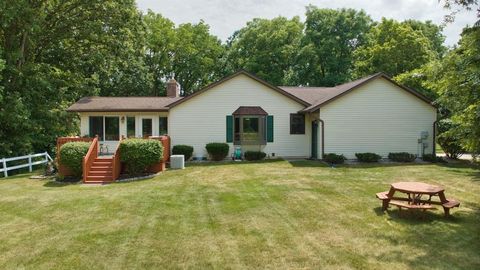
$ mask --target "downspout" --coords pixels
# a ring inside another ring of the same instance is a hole
[[[321,158],[319,159],[323,159],[324,155],[324,122],[323,120],[319,118],[318,120],[321,124],[321,149],[322,147],[321,152]]]
[[[439,120],[437,120],[433,122],[433,131],[432,133],[433,141],[432,148],[433,146],[432,153],[432,154],[435,158],[436,154],[436,126]]]

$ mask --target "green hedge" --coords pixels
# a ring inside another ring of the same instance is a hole
[[[209,143],[206,145],[206,149],[212,160],[216,161],[220,161],[226,158],[228,154],[229,150],[229,145],[226,143]]]
[[[163,146],[160,141],[151,139],[143,139],[134,138],[121,141],[119,146],[120,156],[121,161],[125,163],[127,168],[128,172],[132,174],[138,174],[144,172],[149,166],[154,164],[162,160],[163,156]]]
[[[329,154],[324,154],[323,160],[329,163],[334,164],[343,164],[346,159],[346,157],[344,155],[340,154],[340,155],[332,153],[327,153]]]
[[[87,142],[69,142],[62,145],[60,149],[60,159],[61,157],[60,163],[64,165],[71,170],[74,176],[82,176],[82,164],[83,158],[87,153],[91,143]]]
[[[192,146],[186,145],[174,145],[172,149],[172,154],[175,155],[184,155],[185,162],[186,161],[188,161],[192,156],[194,148]]]
[[[416,159],[416,155],[414,154],[409,153],[405,152],[399,152],[397,153],[389,153],[388,158],[393,161],[400,162],[412,162]]]
[[[265,158],[266,157],[266,153],[259,151],[246,151],[244,154],[245,159],[249,161],[261,160]]]
[[[365,152],[367,153],[356,153],[355,156],[357,157],[358,161],[362,162],[371,163],[378,162],[381,158],[381,156],[377,154],[373,153]]]
[[[425,161],[435,163],[444,163],[446,162],[443,158],[438,156],[434,156],[433,154],[425,154],[422,156],[422,160]]]

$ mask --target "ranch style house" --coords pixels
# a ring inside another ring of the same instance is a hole
[[[379,73],[333,87],[307,87],[275,86],[248,72],[242,70],[211,84],[189,96],[180,97],[180,85],[172,78],[167,84],[167,97],[84,97],[68,108],[69,112],[79,113],[80,119],[80,135],[92,137],[98,134],[100,143],[108,147],[108,152],[115,152],[121,137],[147,137],[168,134],[171,139],[171,145],[186,144],[194,147],[194,158],[201,159],[207,156],[205,145],[211,142],[225,142],[229,144],[231,153],[237,146],[244,152],[248,150],[261,151],[272,157],[321,159],[325,153],[343,154],[350,159],[355,158],[355,153],[372,152],[385,157],[391,152],[408,152],[421,156],[435,151],[435,123],[437,119],[437,110],[430,100],[418,92],[395,82],[383,73]]]

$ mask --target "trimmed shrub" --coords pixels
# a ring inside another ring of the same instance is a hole
[[[71,170],[74,176],[82,176],[82,162],[83,158],[87,153],[91,143],[87,142],[69,142],[62,145],[60,149],[60,159],[61,157],[60,163],[64,165]]]
[[[389,153],[388,158],[393,161],[400,162],[412,162],[416,159],[416,155],[414,154],[409,153],[405,152],[398,152],[396,153]]]
[[[428,162],[437,163],[442,163],[446,162],[443,158],[438,156],[434,156],[433,154],[425,154],[422,156],[422,160]]]
[[[366,152],[368,153],[356,153],[355,156],[357,157],[358,161],[363,162],[369,163],[378,162],[381,158],[381,156],[377,154],[373,153]]]
[[[174,145],[172,149],[172,154],[175,155],[184,155],[185,161],[189,160],[192,156],[194,148],[192,146],[186,145]]]
[[[343,164],[346,159],[346,157],[344,155],[340,154],[340,155],[332,153],[329,153],[324,155],[323,160],[329,163],[334,164]]]
[[[162,159],[163,155],[163,146],[159,140],[132,138],[132,139],[121,140],[119,147],[121,161],[125,163],[127,167],[128,172],[133,175],[143,173],[149,166],[158,162]]]
[[[245,159],[249,161],[261,160],[265,158],[266,157],[266,153],[259,151],[246,151],[244,154]]]
[[[381,156],[374,153],[355,153],[356,158],[357,156],[358,161],[363,162],[371,163],[373,162],[377,162],[382,158]]]
[[[224,159],[225,159],[228,154],[229,150],[229,145],[226,143],[209,143],[206,145],[206,149],[212,160],[216,161],[220,161]]]

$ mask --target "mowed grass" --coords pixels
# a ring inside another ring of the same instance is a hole
[[[237,163],[192,165],[181,171],[168,171],[150,180],[99,186],[89,186],[28,179],[26,175],[0,180],[0,269],[273,269],[480,269],[480,169],[461,165],[387,165],[327,167],[318,162],[302,161],[295,162],[277,161],[258,163]],[[434,211],[421,220],[414,217],[399,217],[397,210],[393,208],[383,215],[380,209],[381,202],[375,198],[375,193],[388,189],[390,183],[402,180],[413,180],[446,186],[446,195],[461,200],[461,207],[452,211],[453,217],[449,219],[443,218],[443,210]]]

